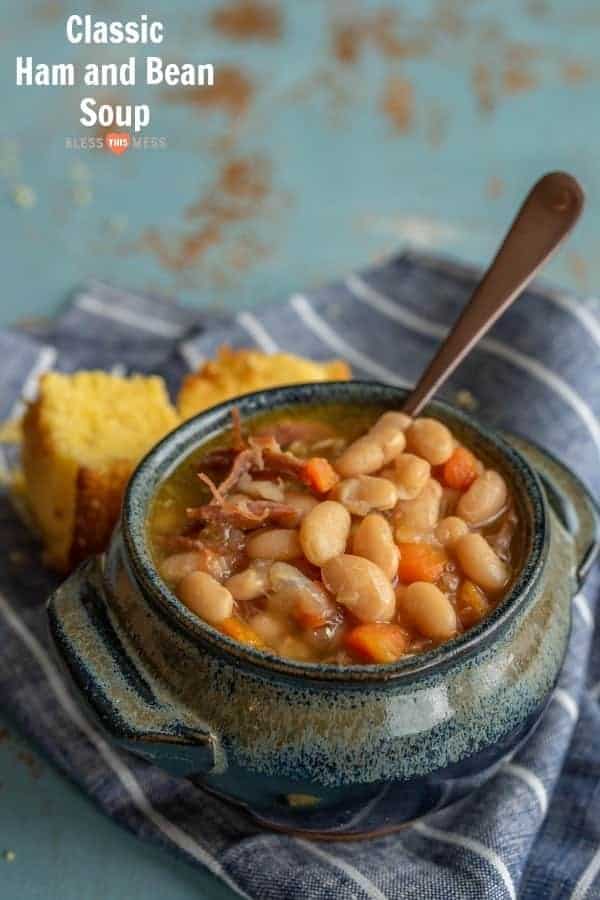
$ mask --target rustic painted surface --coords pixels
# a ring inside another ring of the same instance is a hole
[[[443,0],[355,4],[326,2],[282,3],[273,9],[262,0],[162,0],[147,7],[149,14],[164,18],[166,34],[164,45],[144,51],[177,60],[215,63],[215,88],[116,88],[83,90],[117,102],[150,102],[153,117],[145,135],[168,138],[168,150],[130,150],[120,158],[104,151],[65,151],[64,138],[94,134],[78,125],[80,88],[17,88],[12,84],[11,61],[17,52],[30,52],[37,61],[123,60],[131,49],[75,47],[67,43],[63,26],[71,5],[57,0],[13,4],[3,26],[2,53],[6,74],[0,86],[2,110],[0,163],[4,290],[0,319],[51,312],[76,282],[91,274],[134,287],[164,290],[194,304],[252,305],[333,276],[410,242],[480,262],[488,258],[526,188],[542,171],[563,166],[579,175],[589,190],[590,208],[575,237],[550,270],[555,280],[591,294],[600,280],[600,257],[595,250],[600,214],[595,125],[600,79],[600,11],[592,0],[509,0],[501,5],[475,0]],[[87,4],[100,17],[139,12],[137,3]]]
[[[39,62],[121,60],[130,50],[75,48],[66,43],[63,23],[73,6],[60,0],[3,4],[0,151],[0,217],[3,283],[0,322],[52,313],[75,284],[92,275],[127,286],[164,291],[193,304],[238,307],[277,298],[368,262],[409,242],[477,262],[486,261],[526,189],[545,170],[565,167],[579,176],[588,190],[589,208],[572,241],[550,267],[549,276],[588,297],[600,282],[600,258],[596,246],[600,223],[597,116],[600,81],[600,11],[594,0],[507,0],[502,4],[473,0],[353,3],[310,0],[268,6],[257,0],[155,0],[145,11],[165,21],[166,41],[156,52],[173,61],[213,62],[217,70],[215,89],[112,88],[98,94],[116,102],[150,102],[153,119],[145,134],[168,139],[168,150],[131,150],[119,158],[103,151],[66,151],[64,138],[88,135],[78,124],[79,89],[18,89],[11,83],[14,54],[29,53]],[[145,892],[151,884],[164,897],[230,896],[214,882],[138,844],[103,819],[56,774],[24,753],[16,738],[5,739],[0,749],[0,850],[15,850],[15,862],[0,861],[7,896],[69,900],[110,900]],[[140,5],[89,3],[85,9],[101,17],[136,15]]]

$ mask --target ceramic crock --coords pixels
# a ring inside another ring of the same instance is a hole
[[[130,482],[120,522],[107,555],[84,563],[49,600],[49,621],[56,648],[84,705],[116,743],[177,775],[184,776],[245,809],[264,826],[325,838],[356,837],[387,832],[458,799],[487,779],[533,730],[555,685],[570,634],[571,600],[598,547],[598,516],[592,498],[571,472],[540,449],[518,438],[503,438],[443,403],[432,403],[428,410],[510,477],[524,526],[523,566],[511,592],[486,620],[448,644],[392,665],[340,667],[293,662],[236,643],[191,614],[162,582],[152,564],[146,540],[147,510],[158,485],[192,450],[229,424],[230,402],[195,417],[164,439],[140,464]],[[281,407],[330,402],[400,408],[403,391],[374,383],[348,382],[304,385],[255,393],[236,401],[243,418]]]

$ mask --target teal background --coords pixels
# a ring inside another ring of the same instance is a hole
[[[75,286],[91,275],[139,290],[157,290],[193,304],[233,308],[257,305],[366,264],[407,244],[481,263],[489,259],[527,188],[546,170],[564,167],[580,177],[588,193],[588,209],[573,238],[546,271],[556,283],[578,291],[590,307],[600,308],[592,296],[600,277],[597,141],[599,137],[600,9],[594,0],[416,0],[400,2],[281,2],[275,35],[224,33],[215,14],[239,5],[239,0],[177,0],[139,4],[109,0],[76,7],[61,0],[3,3],[0,39],[0,224],[3,285],[0,302],[0,324],[54,313]],[[0,850],[15,850],[15,862],[0,861],[0,897],[10,900],[117,900],[151,892],[162,898],[230,897],[206,875],[148,848],[100,816],[72,786],[26,749],[21,737],[9,730],[0,743]],[[217,86],[183,94],[174,88],[15,88],[15,55],[32,55],[36,62],[124,61],[136,48],[71,46],[65,39],[64,21],[74,11],[105,19],[134,17],[142,11],[165,22],[165,43],[137,51],[173,61],[212,62]],[[150,103],[152,118],[145,135],[167,138],[167,149],[130,150],[120,158],[104,151],[67,150],[64,139],[95,136],[78,124],[80,97],[86,94],[119,103]],[[24,195],[32,200],[29,209],[14,201]]]

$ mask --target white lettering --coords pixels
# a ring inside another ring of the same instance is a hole
[[[70,43],[77,44],[81,42],[82,37],[80,31],[76,31],[75,28],[77,27],[81,28],[82,22],[81,16],[77,15],[70,15],[66,22],[66,32],[67,38]]]
[[[157,44],[162,43],[164,34],[164,28],[162,22],[155,21],[150,23],[148,31],[149,38],[151,43]]]
[[[16,61],[16,86],[31,85],[33,80],[33,64],[32,57],[27,57],[17,56]]]
[[[93,98],[89,97],[83,99],[80,104],[80,108],[83,114],[80,118],[80,123],[86,127],[92,127],[98,124],[104,127],[109,127],[113,126],[133,128],[134,132],[139,132],[150,123],[150,109],[148,105],[123,105],[117,104],[113,106],[109,104],[102,104],[98,106],[97,101]]]
[[[75,68],[73,64],[56,64],[48,65],[44,63],[39,63],[34,66],[32,57],[26,57],[16,56],[16,86],[29,86],[62,87],[73,86],[75,82]]]
[[[156,85],[165,84],[171,86],[214,86],[214,66],[210,64],[198,64],[184,63],[180,65],[173,63],[164,65],[161,57],[149,56],[146,60],[146,80],[148,85]]]
[[[85,98],[81,100],[80,108],[83,114],[80,118],[80,123],[86,127],[93,127],[96,123],[96,118],[94,112],[94,108],[97,102],[92,98]]]
[[[158,21],[148,22],[147,14],[141,14],[138,21],[112,21],[108,23],[101,20],[95,20],[90,14],[84,16],[76,15],[69,16],[66,22],[66,35],[70,43],[101,44],[145,44],[150,43],[157,44],[162,43],[164,35],[164,27],[162,22]]]
[[[162,61],[160,57],[150,56],[146,58],[146,81],[149,86],[163,83],[162,82]]]
[[[114,63],[88,63],[85,67],[83,79],[85,85],[90,86],[131,86],[135,84],[135,57],[130,57],[128,61],[120,64]]]

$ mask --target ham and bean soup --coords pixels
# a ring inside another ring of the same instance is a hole
[[[245,431],[235,413],[230,431],[196,451],[161,485],[148,522],[153,553],[160,575],[189,610],[232,639],[292,660],[336,664],[391,663],[449,640],[484,619],[504,595],[518,570],[519,522],[510,488],[502,474],[465,447],[440,420],[425,417],[412,419],[400,412],[328,407],[286,411],[254,419]]]

